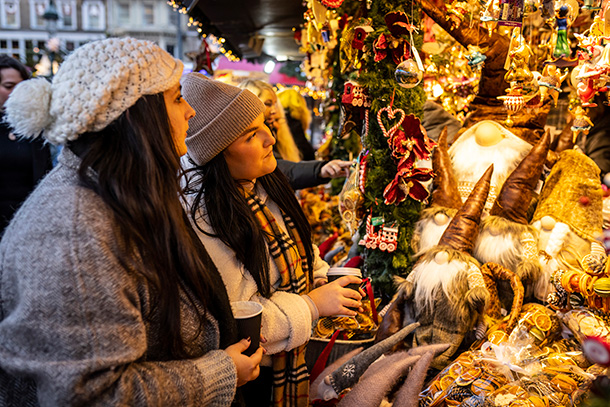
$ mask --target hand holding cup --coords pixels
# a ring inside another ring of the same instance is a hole
[[[329,282],[309,292],[308,295],[316,305],[320,316],[337,316],[341,315],[348,316],[354,316],[357,314],[356,310],[363,312],[361,300],[364,294],[359,289],[362,279],[354,273],[350,275],[342,274],[334,274],[329,272],[327,275]]]

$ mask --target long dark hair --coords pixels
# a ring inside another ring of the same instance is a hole
[[[187,186],[184,193],[193,196],[190,211],[191,216],[198,228],[204,233],[218,238],[234,251],[238,259],[250,273],[256,282],[259,293],[268,299],[272,294],[269,273],[269,257],[265,236],[240,189],[238,181],[232,178],[223,154],[221,153],[203,166],[195,166],[187,171]],[[273,172],[257,179],[268,195],[294,222],[306,252],[306,260],[309,265],[310,281],[312,276],[313,253],[311,235],[311,228],[285,175],[278,168]],[[206,233],[199,223],[204,221],[201,217],[201,211],[206,211],[214,235]]]
[[[161,325],[168,328],[163,330],[162,345],[175,357],[188,357],[187,347],[181,335],[180,300],[180,287],[184,291],[196,310],[194,296],[207,308],[206,300],[210,291],[209,274],[213,265],[204,249],[204,256],[195,244],[200,244],[190,225],[179,198],[180,185],[179,180],[180,158],[173,143],[163,93],[142,97],[116,120],[99,132],[83,134],[68,146],[83,159],[79,169],[79,176],[82,183],[96,192],[111,209],[118,241],[125,246],[125,251],[119,255],[123,265],[140,274],[148,281],[151,287],[153,310],[158,311]],[[205,312],[199,315],[199,335],[202,331]]]

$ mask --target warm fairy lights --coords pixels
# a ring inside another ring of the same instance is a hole
[[[238,61],[241,59],[231,50],[226,48],[225,43],[226,39],[222,37],[217,37],[210,33],[205,33],[203,23],[190,16],[187,25],[189,27],[196,27],[197,32],[209,43],[217,48],[219,53],[222,53],[225,57],[231,61]],[[181,14],[187,14],[187,9],[182,5],[180,1],[172,0],[168,0],[167,4],[173,8],[177,12]]]
[[[276,93],[281,91],[287,89],[291,88],[297,91],[303,96],[309,96],[315,100],[322,99],[326,97],[326,91],[316,90],[311,88],[307,86],[301,87],[297,85],[289,86],[284,86],[280,84],[277,84],[274,89]]]

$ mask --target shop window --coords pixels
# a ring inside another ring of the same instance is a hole
[[[18,0],[3,0],[0,4],[1,20],[0,22],[3,28],[20,28],[20,9]]]
[[[60,18],[58,22],[58,27],[65,30],[75,30],[77,27],[76,20],[77,22],[76,9],[76,0],[60,0],[62,1],[56,2],[56,4]]]
[[[30,24],[32,28],[37,29],[45,29],[46,27],[45,21],[43,17],[47,6],[47,1],[43,0],[30,0]]]
[[[103,3],[100,1],[85,1],[83,4],[83,28],[86,30],[105,30],[105,11]]]
[[[129,26],[130,24],[130,12],[131,12],[129,3],[121,2],[117,4],[117,20],[119,25],[122,26]]]
[[[154,4],[146,3],[142,4],[143,10],[143,24],[146,25],[154,25]]]

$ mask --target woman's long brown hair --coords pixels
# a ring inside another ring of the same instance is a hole
[[[179,181],[180,159],[173,142],[163,95],[157,94],[143,97],[111,124],[99,132],[84,134],[69,146],[83,159],[78,173],[83,184],[96,192],[111,209],[116,227],[117,238],[126,246],[119,259],[126,267],[139,273],[149,282],[153,296],[152,301],[160,316],[160,323],[164,328],[162,342],[174,357],[188,357],[187,348],[180,334],[180,288],[182,287],[194,306],[194,297],[207,308],[206,299],[210,298],[209,274],[214,266],[205,250],[202,255],[181,204],[179,194],[180,188]],[[199,317],[199,335],[203,327],[205,310]]]

